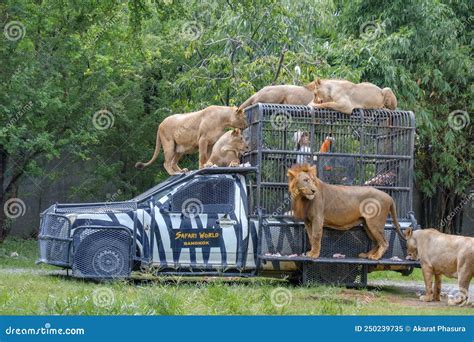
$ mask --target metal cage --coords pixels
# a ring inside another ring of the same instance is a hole
[[[246,110],[249,127],[245,133],[249,138],[249,151],[242,160],[260,168],[252,189],[255,200],[251,209],[254,214],[259,210],[266,216],[286,216],[290,209],[286,171],[295,163],[304,161],[317,165],[318,177],[325,182],[333,184],[356,185],[370,185],[386,192],[394,198],[399,219],[406,219],[412,210],[413,162],[415,121],[413,112],[407,111],[375,110],[356,110],[350,115],[326,109],[316,109],[306,106],[295,106],[258,103]],[[309,150],[296,150],[295,135],[305,132],[309,137]],[[329,137],[331,141],[330,149],[326,152],[320,152],[322,143]]]
[[[368,251],[373,245],[362,226],[346,231],[324,229],[321,249],[321,257],[315,261],[301,255],[310,248],[303,225],[291,220],[291,200],[288,192],[287,171],[293,164],[305,162],[316,165],[319,178],[326,183],[346,185],[372,186],[388,193],[395,201],[399,222],[415,222],[412,214],[413,162],[415,123],[414,114],[409,111],[369,110],[356,110],[350,115],[326,109],[316,109],[306,106],[296,106],[259,103],[246,109],[246,113],[249,126],[243,134],[248,137],[249,151],[242,160],[259,169],[249,186],[251,213],[261,218],[262,226],[259,258],[264,262],[275,262],[287,260],[300,262],[303,283],[319,282],[339,285],[366,286],[368,269],[379,262],[358,258],[359,253]],[[383,257],[383,264],[387,265],[400,263],[389,258],[396,257],[404,260],[407,245],[398,237],[388,223],[385,233],[389,248]],[[297,142],[304,133],[308,141],[306,147],[298,149]],[[347,258],[343,260],[334,259],[333,255],[343,253]],[[272,221],[281,221],[277,225]]]

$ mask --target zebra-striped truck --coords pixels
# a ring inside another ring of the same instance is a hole
[[[298,283],[320,282],[325,283],[362,286],[366,285],[368,271],[387,269],[409,274],[419,263],[406,260],[406,243],[399,239],[390,221],[386,222],[385,236],[390,247],[382,259],[377,261],[357,258],[358,254],[370,250],[372,243],[362,226],[345,231],[324,229],[320,259],[312,259],[304,256],[309,247],[303,224],[291,217],[289,196],[286,183],[286,170],[301,156],[318,165],[318,177],[329,183],[352,185],[370,184],[388,192],[396,200],[401,228],[418,227],[411,211],[414,119],[413,113],[398,111],[356,111],[350,116],[326,110],[318,110],[308,107],[258,104],[246,109],[249,126],[247,133],[250,148],[241,161],[250,167],[206,168],[174,176],[129,201],[79,204],[54,204],[42,213],[39,238],[40,262],[71,269],[73,277],[90,278],[129,278],[133,271],[148,270],[160,275],[209,276],[259,276],[282,277]],[[291,137],[299,130],[309,132],[311,151],[295,151]],[[335,138],[335,149],[323,153],[316,152],[329,131]],[[273,117],[284,115],[292,125],[275,127]]]
[[[150,269],[159,275],[230,276],[260,276],[285,277],[292,281],[303,283],[316,282],[350,285],[366,285],[368,271],[376,269],[394,269],[408,273],[416,263],[404,260],[404,248],[391,226],[385,228],[393,251],[398,251],[401,261],[387,258],[377,261],[358,259],[357,254],[370,248],[370,241],[361,227],[344,232],[325,230],[322,246],[322,258],[312,259],[303,256],[307,246],[303,225],[288,218],[263,218],[250,213],[247,181],[253,177],[254,168],[209,168],[173,177],[129,201],[82,204],[55,204],[42,213],[40,238],[40,262],[72,269],[72,276],[86,278],[129,278],[133,270]],[[332,258],[333,253],[346,253],[346,259]]]

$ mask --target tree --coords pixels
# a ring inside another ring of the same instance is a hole
[[[154,167],[138,172],[133,167],[136,161],[149,158],[153,150],[157,125],[168,115],[200,109],[211,104],[236,105],[265,85],[286,83],[305,84],[316,77],[343,78],[356,82],[367,81],[392,88],[398,96],[400,108],[414,110],[417,122],[416,159],[416,182],[423,194],[423,226],[435,226],[460,204],[472,182],[472,126],[462,123],[472,119],[468,113],[472,112],[471,24],[472,3],[465,1],[360,1],[320,0],[286,1],[266,0],[256,1],[166,0],[94,1],[70,2],[21,0],[8,2],[0,8],[4,30],[9,23],[19,22],[19,31],[11,30],[14,39],[4,38],[0,47],[2,84],[0,90],[0,182],[3,186],[0,205],[15,196],[15,188],[22,177],[68,177],[58,172],[47,174],[42,160],[55,160],[66,153],[95,167],[81,186],[70,192],[84,194],[85,199],[102,199],[105,187],[121,190],[118,198],[127,198],[164,179],[167,175],[158,165],[162,164],[162,154]],[[454,231],[460,224],[459,215],[444,226],[444,231]],[[187,156],[182,165],[195,169],[196,156]],[[0,211],[0,227],[6,227],[5,211]],[[13,33],[23,31],[18,40]]]

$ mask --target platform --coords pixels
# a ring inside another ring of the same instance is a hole
[[[307,262],[325,264],[352,264],[375,265],[400,265],[405,266],[420,267],[420,263],[417,261],[407,260],[403,260],[399,261],[388,259],[372,260],[360,258],[335,258],[321,257],[316,259],[305,256],[297,256],[293,257],[287,256],[277,256],[261,255],[258,257],[262,260],[271,261],[280,261],[303,262]]]

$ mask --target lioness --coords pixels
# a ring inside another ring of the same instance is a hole
[[[292,104],[295,105],[307,105],[312,101],[314,96],[315,83],[314,81],[304,86],[288,85],[281,85],[267,86],[263,88],[249,98],[242,104],[240,105],[239,109],[243,109],[256,103]]]
[[[318,78],[314,83],[314,96],[312,101],[308,105],[317,108],[329,108],[350,115],[354,109],[358,108],[367,109],[375,109],[386,108],[394,110],[397,106],[397,100],[394,94],[390,88],[381,88],[371,83],[365,82],[357,84],[344,80],[336,80],[324,79],[322,80]]]
[[[199,149],[199,167],[202,168],[207,160],[214,144],[224,134],[224,129],[228,127],[239,128],[245,128],[247,124],[244,113],[236,107],[216,106],[211,106],[202,110],[190,113],[172,115],[164,119],[157,130],[155,151],[151,160],[145,163],[137,162],[135,168],[142,169],[150,165],[157,159],[162,144],[165,157],[164,166],[167,172],[171,175],[183,172],[183,170],[178,166],[178,162],[184,154],[190,154]]]
[[[240,129],[236,129],[224,133],[214,145],[212,149],[212,152],[210,157],[204,167],[209,167],[218,166],[220,167],[235,166],[239,165],[241,156],[243,152],[247,150],[248,146],[243,137],[241,133]]]
[[[459,295],[454,299],[448,299],[448,305],[465,305],[468,301],[469,285],[471,280],[474,275],[474,237],[457,236],[442,233],[434,229],[415,230],[409,229],[404,232],[407,239],[407,254],[411,259],[420,260],[426,291],[425,295],[420,296],[420,300],[425,301],[440,301],[441,279],[442,274],[449,277],[458,279]],[[432,282],[433,274],[435,279],[434,285],[432,288]]]
[[[296,218],[304,220],[305,227],[311,244],[311,250],[306,254],[313,258],[319,258],[323,226],[339,230],[348,230],[362,223],[368,235],[375,243],[375,247],[368,252],[359,254],[359,257],[375,260],[380,259],[388,248],[388,244],[384,236],[384,228],[389,212],[398,234],[404,239],[399,225],[394,201],[389,195],[372,187],[350,186],[331,185],[323,182],[316,177],[316,168],[307,164],[297,164],[288,170],[289,188],[292,198],[292,204],[293,214]]]

